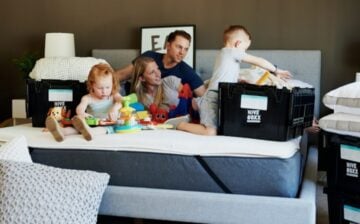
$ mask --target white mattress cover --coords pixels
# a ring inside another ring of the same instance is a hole
[[[121,151],[128,151],[149,152],[188,155],[215,156],[230,156],[253,157],[264,157],[289,158],[295,154],[299,149],[300,137],[285,142],[263,140],[247,138],[222,136],[202,136],[175,130],[151,130],[141,131],[137,133],[123,134],[114,134],[97,136],[91,141],[87,141],[80,135],[67,136],[63,142],[56,142],[49,132],[44,132],[42,128],[35,128],[28,124],[4,128],[0,128],[0,140],[8,140],[9,136],[24,135],[30,147],[38,148],[75,149],[100,150]]]

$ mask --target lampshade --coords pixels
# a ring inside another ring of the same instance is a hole
[[[45,42],[45,57],[74,57],[75,55],[75,51],[74,34],[70,33],[46,33]]]

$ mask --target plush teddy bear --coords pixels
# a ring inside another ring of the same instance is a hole
[[[51,116],[53,117],[59,122],[65,126],[71,125],[71,119],[70,121],[71,111],[66,109],[66,106],[55,106],[50,108],[49,108],[47,116]]]

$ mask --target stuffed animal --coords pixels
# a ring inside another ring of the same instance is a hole
[[[154,121],[158,123],[164,123],[168,118],[168,112],[167,110],[162,108],[158,108],[155,104],[151,104],[149,107],[149,111],[151,115],[152,121]]]
[[[158,123],[164,123],[167,119],[185,115],[191,113],[192,109],[191,104],[192,99],[192,95],[193,95],[190,87],[188,84],[184,84],[178,95],[179,99],[179,102],[177,106],[173,105],[169,107],[169,110],[162,108],[158,108],[155,104],[151,104],[149,107],[149,111],[152,116],[152,121],[154,121]]]
[[[67,110],[66,107],[67,106],[55,106],[50,108],[49,108],[47,116],[52,116],[60,123],[64,126],[67,126],[72,125],[71,122],[70,118],[71,116],[71,110]]]
[[[70,110],[67,111],[66,106],[56,106],[49,108],[48,113],[48,114],[46,115],[54,117],[57,121],[60,121],[65,118],[70,117]]]
[[[191,113],[192,109],[191,103],[192,99],[192,95],[193,95],[190,87],[189,84],[184,84],[182,88],[179,93],[179,102],[177,106],[175,107],[170,108],[168,116],[168,118],[172,118],[185,115]]]

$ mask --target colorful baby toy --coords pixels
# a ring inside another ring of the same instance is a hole
[[[116,133],[131,133],[140,131],[143,127],[137,123],[135,113],[134,115],[135,110],[134,108],[129,106],[131,102],[132,103],[136,103],[137,102],[137,98],[136,94],[131,94],[123,98],[123,106],[120,110],[120,117],[117,123],[114,128],[114,129]]]

